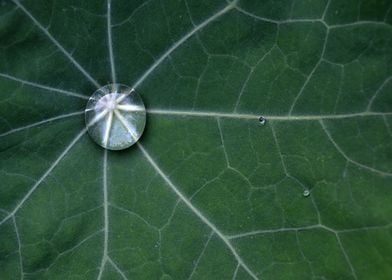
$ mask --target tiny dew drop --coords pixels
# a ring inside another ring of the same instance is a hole
[[[265,125],[267,120],[266,119],[265,117],[261,116],[260,116],[258,120],[260,121],[258,122],[262,125]]]
[[[144,104],[139,94],[134,90],[126,85],[118,84],[109,84],[95,91],[87,103],[85,111],[85,119],[88,133],[97,144],[109,150],[120,150],[128,148],[137,142],[140,138],[144,130],[146,122],[146,112]]]
[[[304,190],[303,195],[304,197],[308,197],[310,195],[310,191],[308,190]]]

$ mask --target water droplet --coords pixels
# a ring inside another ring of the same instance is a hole
[[[259,122],[261,125],[265,125],[267,120],[265,120],[267,119],[262,116],[259,117]]]
[[[115,150],[120,150],[128,148],[137,142],[140,138],[144,130],[146,122],[146,112],[144,104],[139,94],[134,90],[126,85],[118,84],[109,84],[95,91],[88,101],[85,111],[85,117],[88,133],[95,142],[106,149]]]
[[[304,190],[303,195],[304,197],[308,197],[310,195],[310,191],[308,190]]]

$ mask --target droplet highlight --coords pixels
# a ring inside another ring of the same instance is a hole
[[[267,121],[266,118],[265,118],[262,116],[260,116],[258,120],[260,121],[258,122],[262,125],[265,125]]]
[[[125,85],[119,84],[109,84],[95,91],[87,103],[85,111],[85,120],[88,132],[92,139],[99,145],[106,149],[113,150],[120,150],[128,148],[137,142],[142,135],[145,128],[146,120],[146,110],[142,99],[138,93],[133,89]]]
[[[308,190],[304,190],[303,195],[304,197],[308,197],[310,195],[310,191]]]

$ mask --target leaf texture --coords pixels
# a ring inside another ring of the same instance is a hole
[[[270,1],[144,0],[77,1],[73,0],[2,0],[0,11],[0,279],[385,279],[390,279],[392,272],[392,5],[391,1],[287,0]],[[147,107],[147,127],[141,140],[129,149],[119,152],[104,151],[86,135],[83,111],[88,98],[98,87],[113,82],[130,85],[140,93]],[[258,122],[261,115],[268,121],[263,125]]]

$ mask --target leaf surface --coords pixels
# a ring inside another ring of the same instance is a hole
[[[0,5],[0,241],[0,279],[388,279],[392,273],[392,244],[391,239],[392,195],[392,4],[388,1],[333,0],[299,1],[255,1],[143,0],[137,1],[5,0]],[[86,135],[83,111],[87,100],[97,87],[113,82],[132,85],[143,98],[148,111],[147,128],[138,144],[121,152],[104,151]],[[267,119],[265,126],[259,123],[260,115]]]

